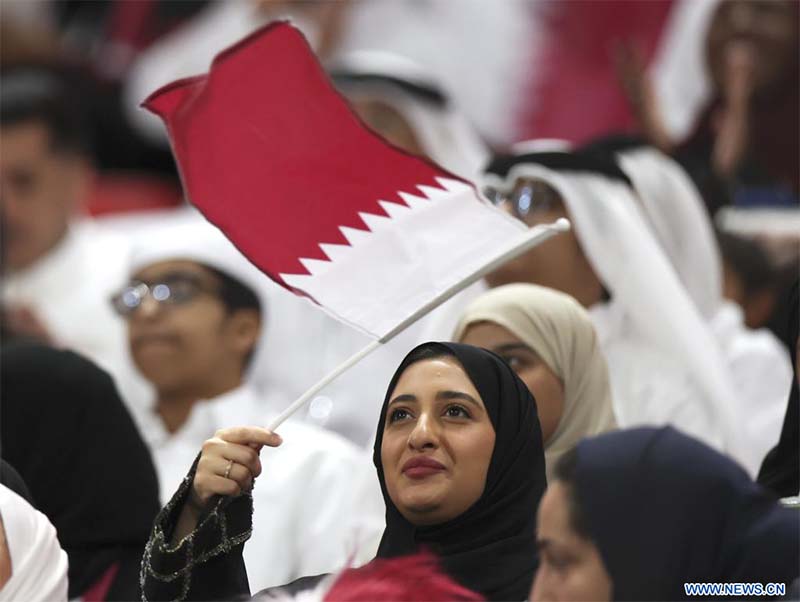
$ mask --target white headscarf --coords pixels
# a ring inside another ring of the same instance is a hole
[[[552,186],[562,198],[573,222],[575,233],[594,271],[612,294],[612,302],[602,309],[611,319],[624,324],[624,340],[639,340],[676,364],[689,379],[687,386],[696,388],[697,393],[691,400],[691,418],[679,426],[709,444],[734,456],[753,474],[758,470],[763,455],[749,445],[748,425],[735,420],[746,413],[743,403],[732,386],[726,363],[714,338],[702,317],[683,287],[669,261],[650,232],[629,186],[605,176],[585,171],[555,171],[532,161],[514,165],[503,178],[491,173],[486,174],[485,181],[500,190],[509,190],[518,178],[537,178]],[[659,374],[652,373],[651,387],[659,387]]]
[[[722,272],[720,254],[711,223],[700,195],[682,168],[667,156],[650,147],[640,147],[618,153],[618,161],[622,169],[631,179],[638,194],[641,207],[657,239],[691,298],[706,321],[719,345],[727,365],[731,380],[745,405],[739,419],[755,426],[749,443],[754,456],[765,455],[778,439],[783,422],[786,395],[791,386],[792,370],[788,355],[778,340],[767,329],[755,330],[747,329],[741,307],[722,298]]]
[[[722,271],[720,254],[714,233],[703,202],[693,184],[683,169],[671,159],[657,150],[649,147],[639,147],[619,153],[618,158],[620,166],[633,183],[639,197],[641,207],[662,249],[670,261],[687,292],[705,319],[711,318],[722,305]]]
[[[511,284],[490,290],[473,301],[464,311],[453,335],[453,340],[460,340],[470,325],[485,321],[500,325],[517,337],[535,352],[563,383],[565,396],[563,413],[553,434],[545,443],[546,468],[549,482],[554,468],[559,458],[574,447],[584,437],[593,436],[616,428],[607,366],[589,315],[580,304],[568,295],[548,288],[530,284]]]
[[[338,58],[330,67],[331,73],[362,76],[372,76],[376,79],[343,83],[338,86],[349,98],[368,98],[381,100],[399,112],[409,123],[423,151],[430,159],[455,174],[470,180],[477,178],[489,156],[488,150],[476,131],[457,108],[435,77],[413,61],[402,56],[382,51],[356,51]],[[444,106],[423,100],[387,80],[381,83],[381,77],[407,82],[416,86],[433,90],[445,98]]]
[[[157,224],[138,234],[132,246],[130,264],[130,273],[135,272],[147,266],[166,261],[185,260],[195,262],[215,269],[237,280],[259,294],[267,277],[256,268],[225,236],[221,231],[193,209],[186,209],[164,218]]]
[[[12,567],[11,578],[0,591],[0,601],[66,601],[68,589],[67,573],[68,565],[67,555],[61,548],[56,534],[56,530],[45,515],[35,509],[21,497],[3,485],[0,485],[0,513]]]

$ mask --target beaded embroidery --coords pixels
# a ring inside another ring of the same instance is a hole
[[[194,464],[175,494],[157,516],[152,533],[145,547],[140,570],[139,582],[142,602],[148,602],[146,585],[154,580],[161,583],[171,583],[182,577],[180,592],[172,599],[178,602],[184,602],[190,590],[193,569],[215,557],[229,552],[249,539],[252,532],[252,493],[244,493],[237,498],[220,498],[208,513],[202,516],[195,529],[175,544],[171,545],[166,534],[173,529],[192,484],[197,466],[197,459]],[[239,533],[229,534],[228,508],[241,500],[247,505],[247,528]],[[156,570],[165,564],[170,565],[181,564],[181,568],[168,572]],[[198,549],[197,540],[200,533],[210,542]]]

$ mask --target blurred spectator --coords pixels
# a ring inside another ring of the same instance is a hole
[[[783,342],[790,354],[794,354],[794,348],[786,342],[784,335],[786,322],[799,311],[797,306],[789,302],[791,290],[800,272],[800,257],[796,255],[797,243],[793,244],[795,253],[779,262],[769,253],[762,239],[752,238],[738,233],[718,230],[717,235],[722,255],[724,282],[724,296],[742,307],[747,325],[751,328],[767,328]]]
[[[489,156],[488,150],[476,131],[458,109],[451,95],[444,91],[435,76],[419,65],[403,56],[381,51],[357,51],[338,58],[329,65],[329,72],[338,90],[343,93],[359,117],[372,129],[394,145],[410,153],[424,156],[456,174],[475,181]]]
[[[106,79],[117,80],[124,77],[131,63],[137,55],[154,41],[176,27],[184,20],[190,18],[207,4],[209,0],[183,0],[176,2],[165,0],[114,0],[103,2],[80,0],[60,0],[50,3],[51,17],[58,24],[64,46],[86,58],[95,73]]]
[[[687,168],[712,211],[729,201],[741,205],[797,205],[800,188],[800,144],[798,115],[800,38],[798,24],[798,4],[790,0],[706,0],[702,2],[684,2],[677,11],[655,72],[655,87],[644,71],[644,62],[632,52],[623,57],[621,65],[627,90],[644,134],[664,151],[674,153]],[[687,137],[675,134],[675,121],[682,121]],[[690,103],[681,97],[688,88]],[[682,112],[678,120],[670,114]]]
[[[3,401],[0,411],[0,442],[2,455],[17,469],[29,488],[35,504],[56,527],[59,539],[69,558],[69,597],[91,600],[131,600],[137,597],[139,564],[152,523],[159,509],[157,481],[150,455],[108,374],[78,354],[37,345],[7,345],[0,354]],[[20,596],[16,600],[49,599],[45,596]]]
[[[48,18],[47,6],[46,2],[4,2],[2,8],[2,17],[0,19],[0,64],[5,68],[12,65],[38,63],[44,64],[56,61],[60,50],[60,46],[57,33],[53,25]],[[21,11],[22,8],[33,8],[31,12]]]
[[[717,235],[723,262],[723,293],[726,298],[738,304],[744,311],[746,324],[751,328],[762,327],[768,322],[775,306],[777,297],[776,284],[776,272],[767,253],[758,242],[735,234],[719,231]]]
[[[648,226],[696,308],[708,326],[727,363],[730,377],[740,397],[748,407],[773,408],[768,420],[762,415],[761,428],[768,430],[770,426],[779,424],[787,391],[791,385],[791,372],[786,351],[778,338],[764,328],[752,329],[746,325],[743,311],[738,304],[725,299],[723,292],[723,264],[712,224],[697,190],[684,170],[674,161],[662,153],[640,141],[610,137],[595,142],[590,148],[605,157],[615,160],[632,181],[638,206]]]
[[[701,315],[638,209],[632,182],[616,163],[599,154],[579,151],[497,155],[488,168],[484,181],[505,195],[504,207],[531,227],[568,216],[573,225],[572,231],[544,243],[495,270],[485,278],[490,287],[512,282],[528,282],[553,287],[570,294],[588,308],[608,362],[617,421],[622,428],[644,424],[671,424],[729,453],[754,473],[779,434],[786,388],[780,388],[780,396],[754,405],[736,390],[725,354],[706,319]],[[779,373],[789,371],[788,366],[775,366]],[[784,375],[787,388],[790,375]]]
[[[215,55],[271,20],[289,18],[301,29],[321,60],[332,60],[354,51],[379,50],[398,54],[425,66],[452,94],[455,101],[484,136],[495,142],[504,143],[514,139],[515,118],[522,102],[531,102],[518,93],[532,65],[527,55],[519,51],[520,47],[538,43],[536,11],[542,2],[500,2],[487,12],[483,0],[462,0],[457,3],[428,0],[397,2],[393,0],[349,1],[328,1],[242,0],[214,2],[184,26],[161,39],[139,57],[132,67],[125,93],[125,106],[131,121],[141,133],[153,141],[166,145],[163,129],[158,120],[139,109],[139,105],[150,93],[174,80],[206,72]]]
[[[18,68],[3,73],[0,83],[0,129],[3,145],[0,161],[0,225],[2,229],[2,298],[4,326],[9,332],[68,347],[85,354],[114,375],[120,387],[135,396],[137,385],[125,352],[124,324],[112,311],[109,301],[111,295],[124,282],[128,253],[127,241],[103,232],[95,225],[79,219],[78,215],[92,180],[92,168],[88,153],[85,127],[78,109],[77,93],[50,70]]]
[[[258,293],[265,276],[256,270],[215,227],[200,219],[183,223],[173,223],[146,236],[134,247],[130,282],[115,299],[116,307],[127,318],[130,349],[138,369],[156,387],[144,433],[154,455],[164,501],[169,499],[187,474],[204,442],[221,429],[237,425],[267,425],[288,402],[272,386],[265,395],[255,390],[247,372],[263,330],[267,332],[266,342],[282,349],[294,345],[300,347],[310,365],[308,338],[270,342],[266,318],[276,323],[286,319],[277,308],[263,303]],[[254,490],[255,530],[245,553],[251,589],[258,589],[287,582],[300,576],[334,570],[345,564],[351,549],[351,517],[360,506],[353,498],[352,480],[369,460],[344,439],[311,425],[289,422],[279,428],[285,444],[269,453],[269,478]],[[288,325],[296,330],[303,326],[296,321]],[[323,509],[317,504],[323,497],[326,501]]]
[[[530,66],[527,72],[527,82],[521,94],[526,102],[519,107],[516,139],[562,138],[579,144],[610,131],[625,131],[635,126],[634,113],[629,106],[624,93],[619,87],[611,58],[622,42],[635,43],[641,54],[643,62],[649,61],[656,51],[674,4],[674,0],[571,0],[567,2],[550,0],[538,3],[545,9],[535,13],[540,28],[516,49]]]
[[[140,169],[155,170],[171,178],[177,179],[171,156],[166,149],[145,144],[130,127],[121,110],[119,99],[119,83],[102,75],[93,61],[96,56],[101,61],[112,58],[112,53],[91,51],[70,39],[70,18],[63,19],[58,16],[62,10],[72,16],[66,7],[82,3],[84,10],[76,10],[75,19],[79,21],[95,7],[103,15],[109,5],[145,6],[149,2],[45,2],[23,2],[11,0],[3,3],[0,24],[0,67],[4,72],[25,67],[45,69],[59,75],[73,89],[82,91],[76,109],[92,118],[84,120],[84,138],[92,143],[87,145],[87,153],[99,169]],[[85,40],[93,39],[90,31],[79,28]],[[164,3],[182,5],[188,3]]]

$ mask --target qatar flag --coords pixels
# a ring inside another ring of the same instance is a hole
[[[177,81],[153,93],[143,104],[165,121],[187,196],[258,268],[286,289],[306,296],[343,321],[383,342],[407,325],[498,262],[551,236],[556,229],[544,227],[534,232],[480,199],[472,184],[423,159],[396,149],[363,125],[334,88],[301,33],[286,22],[266,26],[217,56],[207,75]]]

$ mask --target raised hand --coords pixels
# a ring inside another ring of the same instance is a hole
[[[204,442],[189,495],[178,519],[172,539],[176,543],[195,529],[200,515],[215,496],[237,496],[252,489],[254,480],[263,472],[259,453],[264,446],[277,447],[282,444],[282,439],[279,435],[261,427],[234,427],[217,431],[214,436]]]
[[[644,53],[640,46],[629,40],[617,40],[612,47],[612,57],[617,75],[642,134],[652,145],[667,153],[671,151],[674,144],[664,125],[654,85],[648,73]]]

